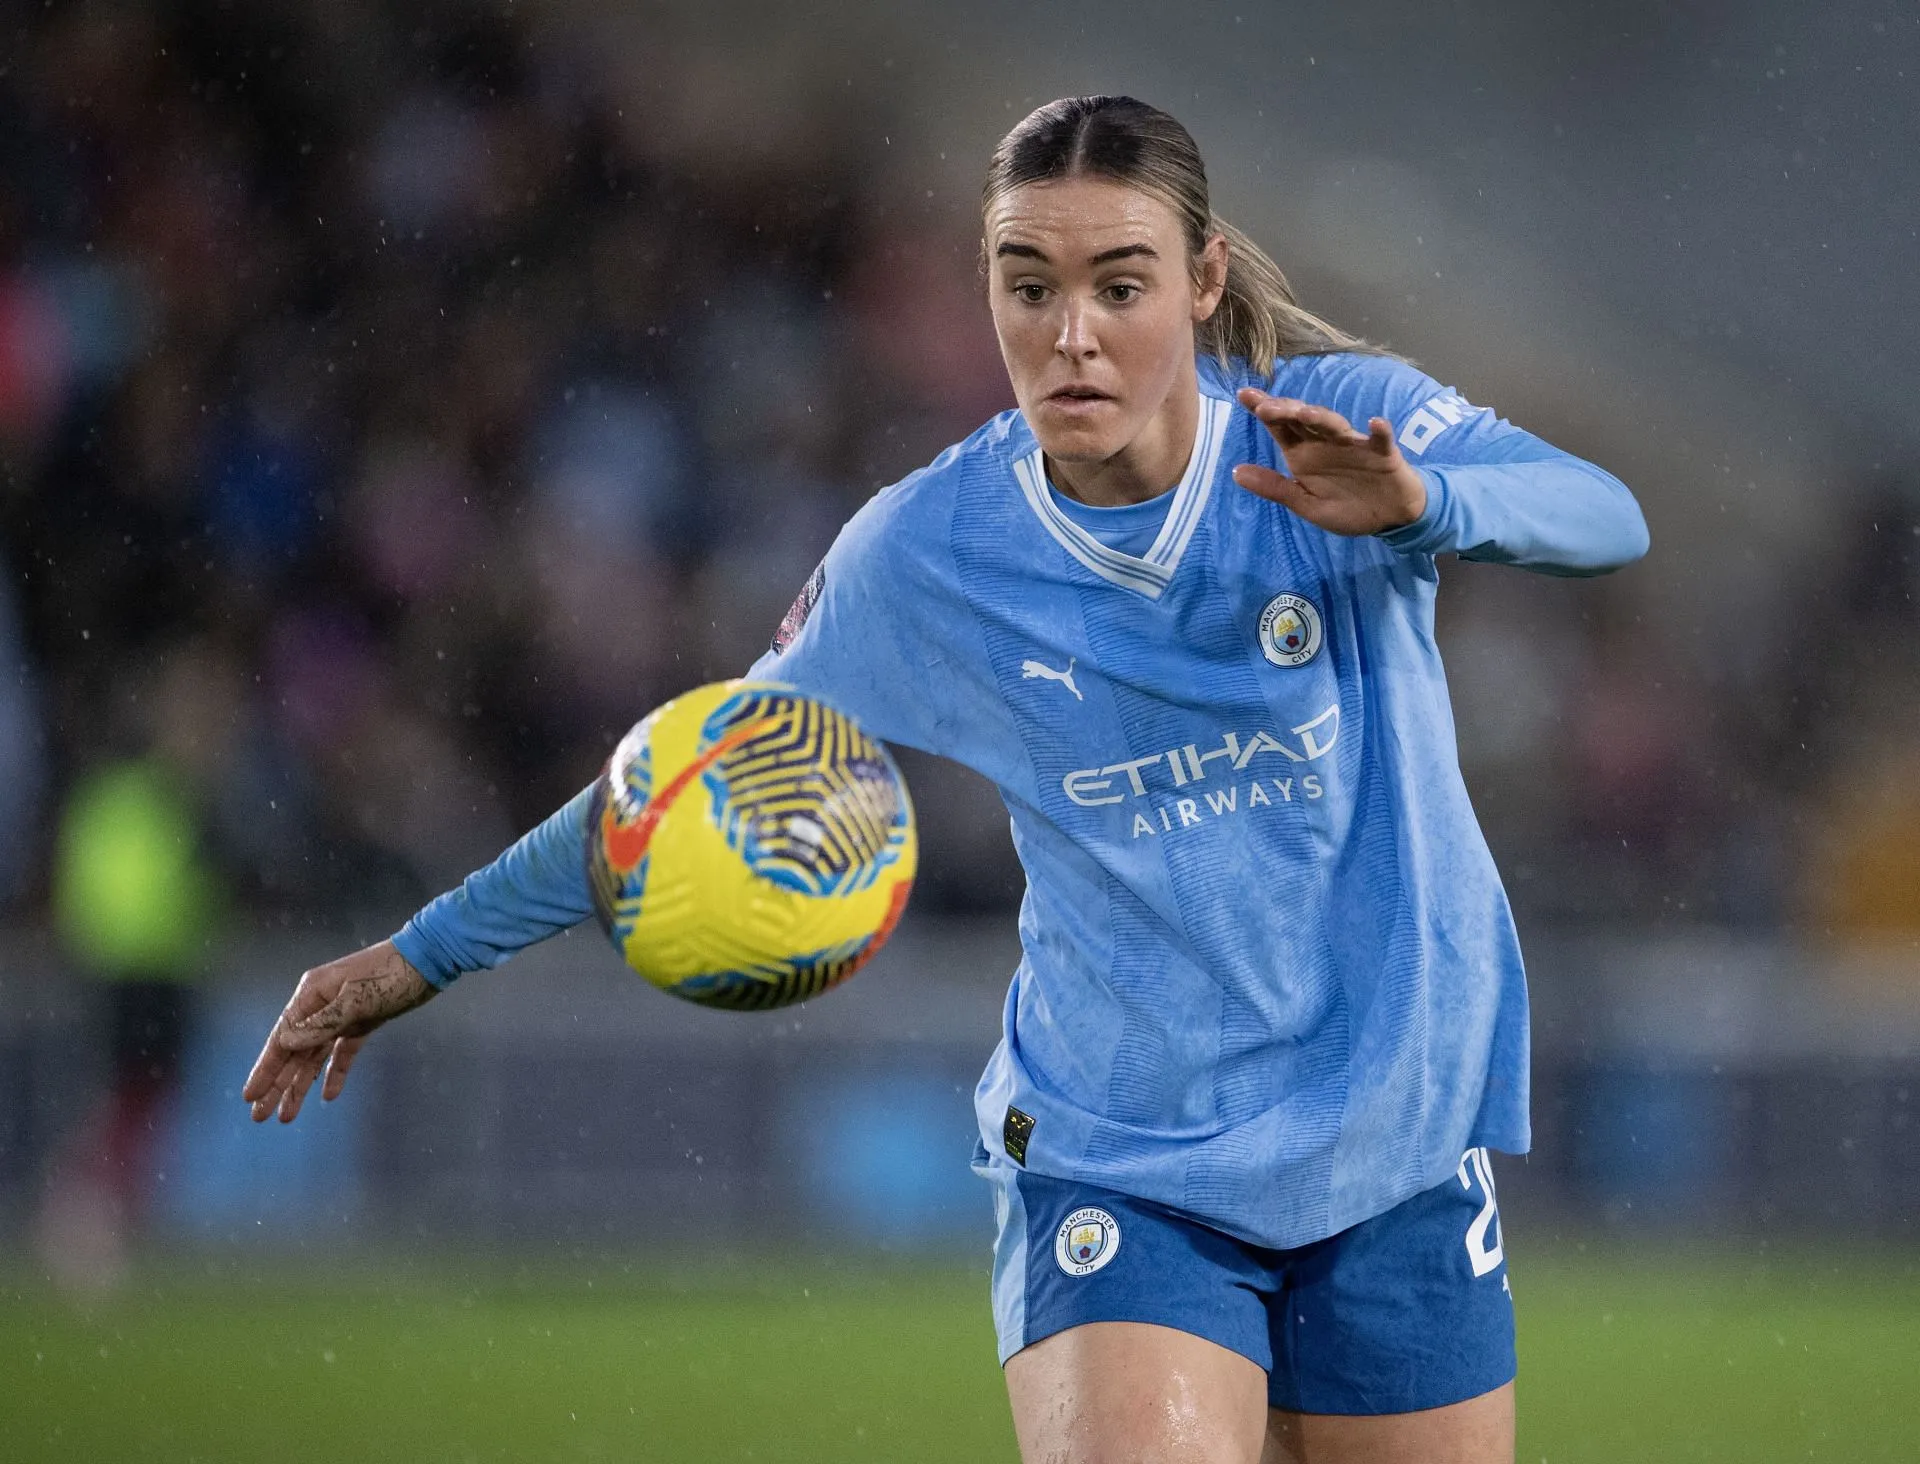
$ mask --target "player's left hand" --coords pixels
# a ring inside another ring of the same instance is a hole
[[[277,1113],[282,1123],[291,1122],[298,1114],[312,1083],[325,1071],[322,1098],[329,1102],[341,1093],[347,1074],[366,1037],[383,1023],[424,1003],[437,992],[387,939],[304,973],[287,1005],[279,1015],[241,1092],[257,1123]]]
[[[1294,399],[1272,396],[1255,388],[1243,388],[1237,399],[1265,426],[1278,445],[1288,470],[1285,474],[1253,463],[1234,468],[1233,479],[1244,489],[1277,502],[1305,520],[1332,533],[1354,537],[1379,533],[1416,521],[1427,506],[1426,482],[1399,452],[1389,420],[1371,417],[1366,434],[1356,431],[1340,413]]]

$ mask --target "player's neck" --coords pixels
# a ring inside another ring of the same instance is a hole
[[[1096,462],[1066,463],[1047,458],[1046,467],[1050,482],[1061,492],[1093,507],[1114,507],[1147,501],[1177,486],[1191,458],[1199,425],[1198,382],[1190,377],[1175,385],[1162,407],[1128,445],[1108,459]]]

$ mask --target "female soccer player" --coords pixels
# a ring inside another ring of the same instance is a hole
[[[1028,885],[1002,1039],[978,1088],[978,1169],[993,1185],[999,1224],[992,1298],[1022,1456],[1037,1461],[1493,1461],[1513,1458],[1514,1324],[1487,1150],[1528,1148],[1526,994],[1509,909],[1462,783],[1432,618],[1439,553],[1570,575],[1600,574],[1644,553],[1647,530],[1624,486],[1299,308],[1273,262],[1210,212],[1202,159],[1175,119],[1129,98],[1084,96],[1044,105],[1013,129],[991,158],[982,217],[992,314],[1018,406],[875,498],[846,526],[752,674],[785,680],[851,711],[879,736],[956,758],[995,781],[1009,806]],[[451,982],[587,916],[585,794],[383,943],[305,974],[243,1091],[257,1118],[293,1119],[322,1068],[334,1098],[366,1033]]]

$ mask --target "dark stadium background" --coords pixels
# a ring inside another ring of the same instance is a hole
[[[986,1317],[987,1201],[967,1170],[970,1085],[994,1039],[1020,883],[996,797],[968,775],[910,756],[926,866],[898,945],[844,993],[758,1019],[690,1010],[637,985],[588,929],[463,985],[371,1046],[344,1101],[285,1130],[248,1126],[236,1090],[266,1025],[302,967],[380,936],[582,785],[636,716],[676,691],[744,668],[851,510],[1010,401],[975,278],[976,189],[991,144],[1033,104],[1074,90],[1132,91],[1186,120],[1210,161],[1217,209],[1267,243],[1311,305],[1631,483],[1655,535],[1647,562],[1595,584],[1448,566],[1441,606],[1464,769],[1520,917],[1536,1004],[1537,1153],[1498,1169],[1521,1309],[1523,1458],[1858,1459],[1920,1456],[1916,1099],[1920,1081],[1920,305],[1916,11],[1890,4],[1155,6],[1139,3],[736,7],[523,0],[48,3],[0,6],[0,1395],[0,1457],[262,1457],[275,1408],[316,1410],[272,1444],[279,1457],[1011,1458]],[[112,1017],[181,1024],[179,1085],[110,1105]]]

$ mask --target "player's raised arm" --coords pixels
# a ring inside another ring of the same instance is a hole
[[[1646,554],[1649,541],[1646,522],[1630,491],[1614,476],[1471,404],[1402,362],[1376,357],[1334,388],[1333,400],[1369,417],[1364,435],[1336,408],[1244,389],[1239,400],[1273,435],[1287,473],[1251,463],[1235,470],[1236,482],[1334,533],[1376,534],[1397,550],[1507,564],[1549,574],[1583,576],[1609,572]]]
[[[1232,474],[1240,487],[1278,502],[1315,526],[1346,536],[1378,534],[1412,524],[1421,517],[1429,493],[1420,473],[1407,463],[1394,442],[1392,424],[1381,416],[1370,419],[1367,433],[1357,432],[1344,416],[1330,408],[1245,387],[1237,398],[1266,428],[1280,448],[1288,470],[1286,474],[1257,464],[1241,464]]]

